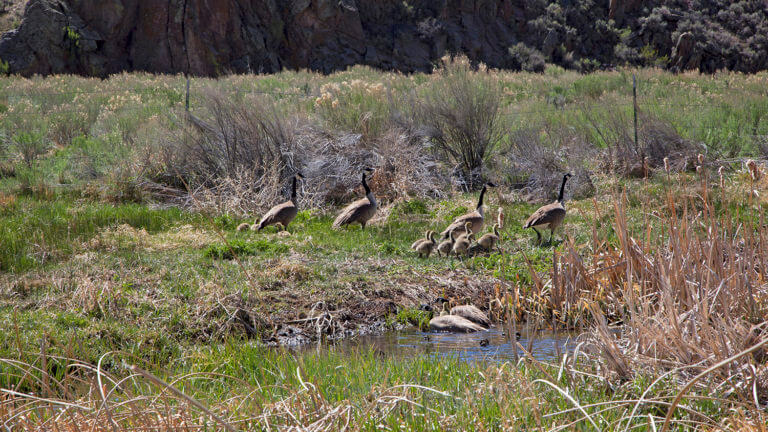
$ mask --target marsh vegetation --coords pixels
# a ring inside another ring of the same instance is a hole
[[[550,66],[542,75],[475,69],[459,58],[432,75],[384,73],[361,67],[326,76],[303,72],[193,80],[189,113],[185,111],[183,77],[124,74],[103,81],[68,76],[2,79],[0,91],[0,323],[0,420],[9,428],[72,430],[95,429],[278,429],[285,428],[370,430],[521,429],[662,429],[667,416],[673,430],[764,429],[768,384],[765,318],[768,314],[768,237],[763,213],[768,197],[768,177],[763,162],[768,138],[768,74],[673,75],[653,69],[635,71],[639,84],[638,142],[632,131],[632,72],[624,70],[581,75]],[[520,362],[467,361],[439,356],[402,356],[367,346],[352,351],[336,349],[329,342],[364,332],[423,326],[438,297],[480,307],[506,335],[537,330],[575,332],[574,349],[544,362],[520,345]],[[421,257],[408,247],[428,229],[439,233],[457,217],[475,209],[479,187],[489,180],[498,186],[487,191],[484,235],[501,207],[505,218],[495,247],[463,258]],[[540,205],[554,201],[565,172],[574,173],[565,190],[567,216],[551,242],[540,244],[523,223]],[[341,205],[363,197],[359,175],[366,166],[375,169],[367,181],[380,206],[365,227],[331,228]],[[238,230],[290,196],[290,178],[298,172],[297,213],[287,229]],[[322,349],[293,351],[268,345],[320,342]],[[747,157],[757,159],[753,171],[745,167]]]

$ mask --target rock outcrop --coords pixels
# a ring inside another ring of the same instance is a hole
[[[705,72],[725,67],[750,73],[768,67],[768,56],[758,54],[768,51],[768,9],[759,4],[765,0],[711,0],[715,6],[694,10],[682,4],[676,8],[661,0],[562,1],[494,0],[378,0],[28,0],[20,25],[0,37],[0,57],[4,70],[25,75],[67,73],[101,76],[128,70],[213,76],[233,72],[274,72],[287,68],[330,72],[358,64],[405,72],[429,71],[440,57],[449,53],[465,53],[471,60],[498,67],[538,69],[519,59],[531,52],[545,61],[584,71],[620,63],[657,65],[670,56],[678,34],[688,32],[694,35],[693,53],[701,53],[699,68]],[[670,66],[682,68],[696,67],[697,61],[681,60],[679,48]]]
[[[3,35],[0,41],[0,58],[10,63],[10,71],[25,74],[76,73],[100,76],[127,70],[136,70],[165,73],[183,72],[198,75],[215,75],[230,72],[273,72],[286,68],[305,68],[328,72],[363,63],[382,68],[406,71],[429,70],[433,62],[447,51],[466,52],[471,58],[501,66],[506,49],[515,40],[511,26],[515,24],[510,1],[489,1],[437,2],[429,8],[421,8],[421,17],[408,15],[414,12],[397,1],[366,2],[351,0],[232,0],[222,1],[200,0],[171,0],[164,2],[149,0],[29,0],[21,26]]]

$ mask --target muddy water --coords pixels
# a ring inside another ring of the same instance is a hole
[[[421,332],[417,330],[404,330],[387,332],[379,335],[363,336],[342,340],[335,344],[337,348],[371,348],[389,354],[409,356],[424,355],[440,357],[451,356],[468,361],[514,361],[516,355],[519,359],[524,353],[518,348],[515,355],[514,338],[510,340],[500,328],[496,327],[486,331],[469,334]],[[571,352],[575,347],[576,334],[558,332],[556,336],[551,332],[542,331],[530,334],[522,332],[518,341],[527,351],[530,343],[530,353],[537,359],[544,361],[554,361],[565,352]]]

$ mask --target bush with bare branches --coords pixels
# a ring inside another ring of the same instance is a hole
[[[170,136],[163,159],[163,173],[157,176],[165,184],[187,187],[189,194],[188,203],[197,208],[244,215],[262,212],[286,197],[288,178],[300,170],[307,179],[300,184],[299,206],[322,208],[329,204],[341,204],[354,196],[360,173],[366,167],[378,168],[370,182],[379,197],[392,200],[403,197],[423,197],[440,195],[445,182],[423,137],[404,129],[393,127],[375,140],[365,139],[358,133],[328,131],[306,119],[281,113],[275,106],[256,98],[244,104],[227,100],[222,94],[208,90],[205,119],[189,114],[184,134]]]
[[[461,182],[470,190],[476,189],[484,183],[482,170],[485,162],[493,152],[501,137],[501,126],[500,115],[501,93],[500,88],[492,76],[486,73],[483,65],[475,72],[466,57],[461,56],[453,59],[444,58],[442,66],[437,71],[429,86],[414,105],[415,113],[414,120],[425,127],[437,152],[458,168]]]

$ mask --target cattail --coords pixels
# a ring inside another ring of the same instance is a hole
[[[724,167],[722,166],[720,166],[717,171],[718,173],[720,185],[721,188],[724,188]]]
[[[759,172],[758,167],[755,161],[751,159],[747,161],[747,166],[749,170],[752,180],[755,181],[759,179]]]
[[[499,224],[499,229],[503,229],[504,223],[504,219],[505,215],[504,214],[503,207],[499,206],[498,210],[497,221],[498,226]]]
[[[668,175],[670,173],[670,169],[669,158],[667,157],[666,156],[663,160],[664,164],[664,168]]]
[[[697,157],[699,165],[703,165],[704,161],[705,158],[703,154],[699,153]]]

